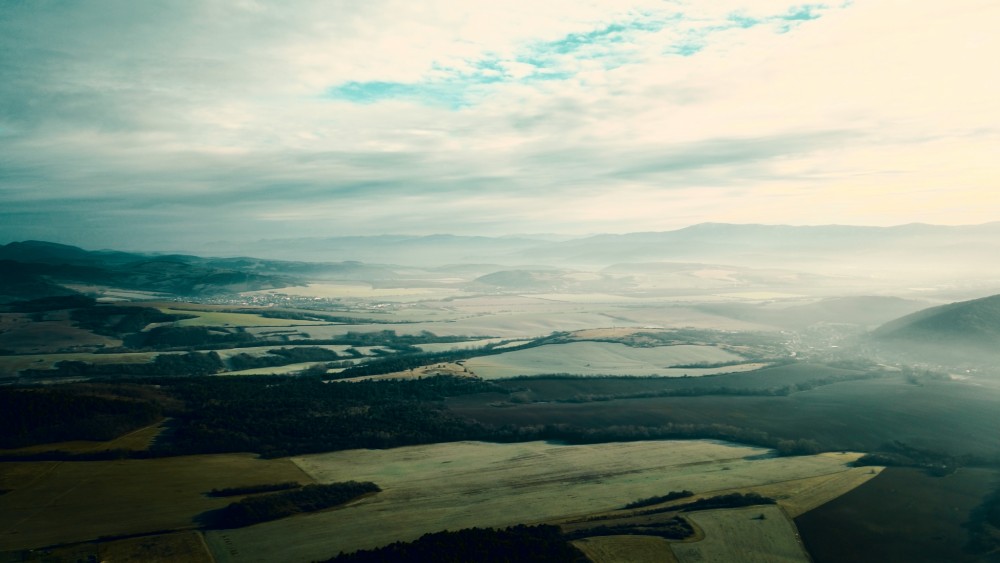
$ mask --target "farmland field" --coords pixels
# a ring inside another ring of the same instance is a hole
[[[449,342],[420,344],[415,346],[425,352],[429,352],[433,353],[454,350],[464,350],[481,348],[489,344],[496,344],[504,341],[504,339],[498,338],[489,338],[487,339],[481,339],[459,342]]]
[[[496,337],[508,339],[531,338],[548,335],[558,331],[573,331],[608,326],[616,321],[604,314],[584,312],[572,312],[558,315],[532,312],[533,313],[502,313],[490,315],[465,316],[446,322],[419,322],[392,324],[323,325],[302,327],[312,338],[321,339],[338,337],[350,332],[375,332],[385,330],[394,330],[401,334],[415,334],[425,331],[444,336]],[[617,321],[623,324],[635,324],[625,322]]]
[[[121,341],[105,336],[96,334],[75,326],[68,320],[33,321],[28,314],[6,313],[0,316],[0,350],[16,350],[20,353],[44,354],[58,352],[64,349],[81,349],[120,345]]]
[[[248,375],[278,375],[291,374],[305,370],[321,362],[306,362],[304,363],[287,364],[280,366],[276,366],[223,372],[219,375],[231,376]]]
[[[689,519],[704,532],[705,537],[698,541],[672,544],[672,550],[680,563],[695,563],[713,561],[738,561],[742,563],[810,563],[809,556],[799,541],[795,526],[780,507],[772,505],[704,511],[687,514]]]
[[[360,283],[343,282],[339,283],[312,283],[307,286],[298,286],[281,288],[280,293],[290,295],[319,298],[357,298],[404,302],[424,299],[449,297],[458,293],[456,289],[443,288],[408,287],[392,288],[377,288],[368,283]],[[275,293],[275,290],[263,290],[261,291],[247,292],[246,295]]]
[[[0,454],[7,455],[21,455],[55,451],[71,453],[88,453],[111,450],[147,451],[155,439],[164,429],[167,419],[154,424],[138,429],[108,441],[90,441],[82,440],[41,444],[18,448],[0,449]]]
[[[214,563],[200,531],[191,530],[120,539],[106,539],[62,545],[33,550],[17,550],[9,552],[0,552],[0,561],[35,563],[73,563],[99,561],[119,563]]]
[[[706,375],[712,373],[740,371],[741,366],[730,366],[723,368],[675,368],[670,366],[700,363],[714,363],[740,361],[741,357],[714,346],[686,345],[662,346],[651,348],[637,348],[618,343],[600,342],[571,342],[571,343],[547,345],[529,349],[509,352],[498,355],[471,359],[467,363],[468,368],[484,379],[494,379],[512,377],[520,375],[535,375],[561,373],[584,375],[618,375],[679,377],[685,375]],[[749,369],[758,369],[761,365],[753,364]]]
[[[319,483],[348,480],[373,481],[383,488],[381,493],[336,510],[305,515],[242,529],[210,532],[205,536],[218,561],[269,561],[279,557],[286,561],[307,561],[332,556],[339,552],[373,548],[399,540],[410,541],[427,532],[476,526],[500,526],[536,522],[615,509],[628,502],[673,490],[689,489],[697,493],[757,486],[843,472],[857,456],[852,454],[775,458],[766,449],[712,441],[650,441],[574,446],[540,442],[509,444],[462,442],[398,448],[390,450],[355,450],[297,457],[292,459]]]
[[[968,524],[973,509],[997,486],[1000,473],[996,470],[964,468],[946,477],[932,477],[916,469],[889,467],[879,477],[814,510],[795,519],[806,546],[817,563],[848,561],[863,563],[889,561],[924,563],[947,561],[954,563],[997,561],[997,554],[974,554],[963,549],[970,540]]]
[[[222,360],[226,360],[234,356],[244,354],[257,357],[267,355],[270,350],[285,348],[295,348],[295,346],[290,346],[283,343],[276,343],[265,346],[260,346],[219,350],[216,351]],[[332,351],[343,355],[351,346],[347,345],[310,345],[309,348],[320,348]]]
[[[678,563],[671,550],[670,542],[662,538],[649,536],[626,535],[600,536],[573,541],[572,544],[583,552],[593,563]]]
[[[96,364],[118,364],[147,363],[152,362],[157,355],[171,352],[136,352],[132,353],[99,354],[87,353],[62,353],[0,356],[0,373],[13,373],[26,369],[51,369],[57,363],[61,361],[78,361]]]
[[[0,488],[11,491],[0,496],[0,551],[6,551],[90,540],[101,536],[148,533],[161,530],[196,527],[198,514],[228,505],[233,499],[207,497],[204,493],[216,488],[288,481],[311,482],[310,478],[287,459],[261,460],[250,454],[220,454],[141,460],[70,462],[0,462]]]
[[[296,320],[263,317],[259,315],[250,313],[237,313],[189,309],[161,308],[162,313],[194,315],[197,317],[174,322],[175,326],[209,326],[258,327],[278,327],[301,326],[330,324],[324,321]]]

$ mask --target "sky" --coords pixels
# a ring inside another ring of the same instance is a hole
[[[1000,3],[993,0],[864,0],[800,3],[777,0],[452,0],[278,1],[231,0],[0,0],[0,242],[34,239],[125,250],[178,250],[221,241],[353,235],[446,233],[495,236],[519,233],[589,234],[671,230],[702,222],[885,225],[912,223],[973,224],[1000,220]]]

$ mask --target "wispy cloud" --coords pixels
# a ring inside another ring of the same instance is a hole
[[[471,105],[490,94],[492,85],[511,83],[529,84],[544,80],[571,81],[596,65],[605,72],[627,65],[640,65],[658,56],[692,56],[712,42],[714,35],[730,30],[767,26],[775,33],[783,33],[804,22],[819,18],[829,7],[823,4],[797,5],[773,14],[746,15],[744,10],[733,11],[722,17],[703,17],[686,15],[679,6],[665,3],[660,10],[638,13],[630,12],[613,22],[596,22],[590,30],[569,33],[556,39],[528,41],[518,45],[505,56],[486,51],[477,58],[461,60],[457,67],[433,60],[422,79],[412,82],[396,82],[384,80],[347,81],[332,86],[326,94],[331,98],[366,104],[398,99],[458,109]]]
[[[1000,138],[1000,78],[991,69],[1000,43],[990,23],[1000,18],[1000,7],[987,0],[897,3],[884,0],[806,4],[777,0],[740,1],[580,0],[477,2],[376,0],[368,2],[151,1],[97,0],[85,3],[26,2],[5,4],[0,35],[0,239],[45,238],[95,246],[176,247],[207,239],[402,232],[431,233],[583,232],[666,229],[701,221],[828,223],[978,222],[998,219],[1000,168],[993,153]]]

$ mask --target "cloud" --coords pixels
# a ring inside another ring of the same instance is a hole
[[[659,1],[451,2],[349,1],[272,3],[191,0],[167,3],[97,0],[85,3],[39,1],[8,4],[0,28],[0,239],[43,238],[100,246],[181,247],[201,240],[389,232],[430,233],[586,232],[667,229],[702,221],[886,224],[914,222],[964,223],[997,220],[1000,167],[992,153],[1000,135],[1000,75],[990,72],[1000,47],[990,23],[1000,17],[1000,7],[986,0],[924,1],[807,4],[775,0]]]

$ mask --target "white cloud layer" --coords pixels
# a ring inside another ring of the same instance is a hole
[[[816,224],[973,223],[1000,220],[1000,73],[994,72],[1000,52],[1000,5],[990,0],[914,1],[876,0],[809,6],[781,1],[456,1],[281,2],[230,1],[144,2],[97,0],[81,4],[46,1],[5,4],[0,25],[0,240],[39,238],[96,246],[173,249],[212,239],[404,233],[616,232],[670,229],[705,221]]]

